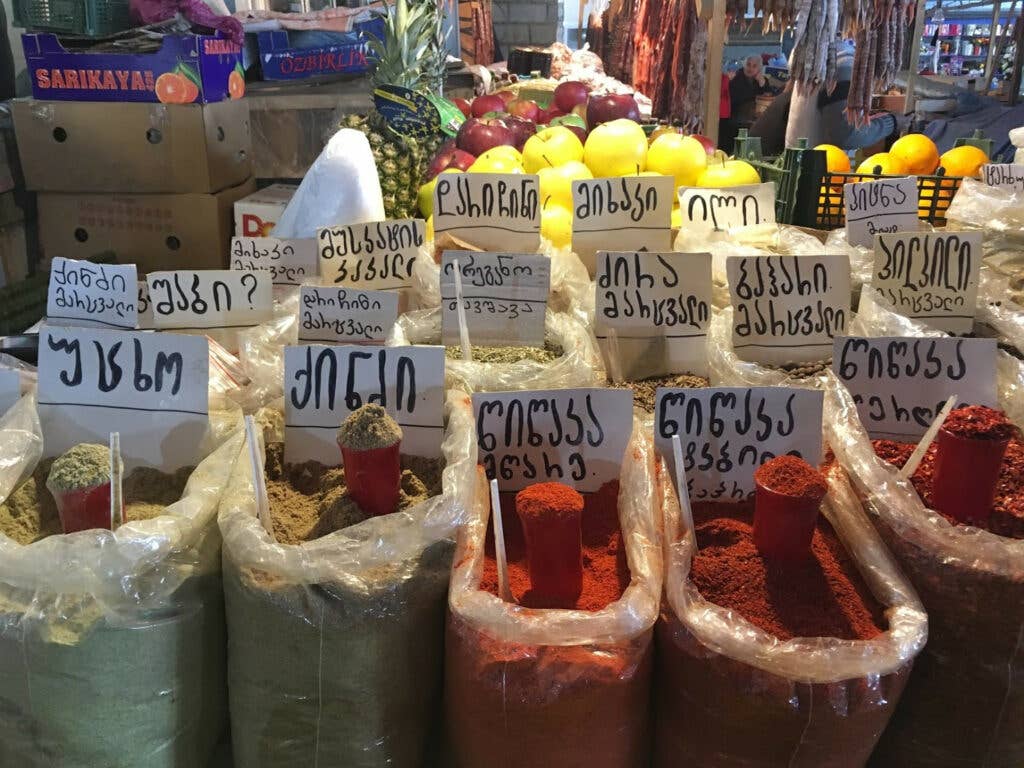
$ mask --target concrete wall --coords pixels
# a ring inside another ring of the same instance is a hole
[[[533,45],[547,46],[560,39],[562,18],[562,4],[560,0],[493,0],[492,9],[496,37],[503,53],[506,57],[511,47]]]

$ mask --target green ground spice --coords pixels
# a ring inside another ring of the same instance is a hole
[[[654,413],[656,398],[656,391],[659,387],[676,388],[706,387],[710,384],[707,378],[691,374],[686,373],[682,374],[672,374],[647,378],[640,380],[608,384],[613,388],[627,388],[633,390],[634,400],[634,406],[648,413]]]
[[[284,465],[284,443],[271,443],[267,445],[265,467],[269,502],[275,537],[279,543],[295,545],[314,540],[363,521],[367,517],[349,496],[343,467],[329,467],[314,461],[293,465]],[[442,460],[403,455],[401,459],[402,472],[400,498],[396,511],[404,510],[442,492],[442,473],[444,464]]]
[[[53,461],[47,481],[47,487],[57,492],[63,492],[78,489],[92,488],[110,481],[110,455],[108,447],[97,444],[78,444]]]
[[[494,363],[513,363],[528,360],[539,363],[549,363],[563,356],[565,350],[559,345],[552,342],[545,342],[544,347],[516,346],[471,346],[472,358],[475,362]],[[462,351],[460,346],[447,346],[445,350],[447,359],[462,360]]]
[[[357,451],[374,450],[389,447],[401,441],[403,436],[401,428],[382,406],[371,404],[367,404],[352,412],[343,422],[337,432],[337,442],[346,448]]]

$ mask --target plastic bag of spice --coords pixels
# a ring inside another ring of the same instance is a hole
[[[661,588],[661,563],[653,516],[652,445],[636,419],[620,475],[616,510],[630,578],[623,595],[600,610],[531,609],[500,600],[496,594],[481,589],[485,568],[485,545],[490,519],[488,483],[480,469],[468,523],[461,528],[450,590],[445,672],[446,743],[451,764],[459,768],[535,768],[540,765],[567,768],[632,768],[645,765],[649,755],[649,698],[653,648],[652,634]]]
[[[708,601],[693,581],[694,533],[684,522],[665,463],[658,462],[665,531],[666,589],[658,631],[655,768],[688,765],[710,768],[715,766],[831,768],[863,765],[895,709],[913,662],[927,638],[927,620],[919,600],[872,528],[842,470],[837,467],[829,475],[829,494],[821,508],[826,522],[881,608],[888,629],[867,639],[795,636],[785,640],[760,628],[735,611]],[[744,579],[741,559],[730,568],[732,578]],[[841,599],[856,599],[847,591]]]
[[[311,766],[342,768],[422,766],[438,733],[442,677],[444,617],[455,529],[468,505],[475,458],[472,416],[449,403],[443,479],[444,493],[402,511],[373,518],[297,545],[273,540],[256,517],[251,462],[239,462],[220,508],[219,523],[223,538],[224,582],[229,631],[229,684],[235,765],[239,768]],[[282,441],[281,422],[264,429],[267,442]],[[288,498],[278,497],[283,516],[289,512]]]
[[[544,348],[522,347],[474,347],[474,361],[464,361],[457,347],[452,349],[446,360],[447,386],[460,386],[471,391],[498,391],[599,386],[605,379],[604,366],[595,342],[588,329],[573,315],[548,310],[545,317],[546,343]],[[441,339],[441,309],[435,308],[407,313],[400,316],[388,341],[388,347],[414,344],[439,344]]]
[[[1024,644],[1024,540],[1000,536],[977,527],[951,524],[945,517],[925,507],[912,483],[899,477],[896,468],[878,457],[862,425],[852,396],[834,377],[830,377],[825,399],[827,436],[839,463],[848,470],[859,495],[865,499],[876,527],[918,592],[929,614],[929,641],[916,664],[901,705],[878,747],[875,764],[943,768],[954,765],[969,768],[1015,768],[1024,764]],[[1023,422],[1019,380],[1015,402],[1004,400],[1008,382],[1001,381],[1001,405],[1019,426]]]
[[[139,469],[124,477],[128,522],[113,531],[95,529],[62,536],[54,505],[43,485],[48,471],[39,463],[45,447],[33,396],[26,396],[0,420],[0,627],[0,765],[27,768],[61,766],[72,768],[192,768],[205,765],[226,724],[225,637],[218,537],[213,522],[219,498],[243,443],[238,432],[193,469],[169,474]]]

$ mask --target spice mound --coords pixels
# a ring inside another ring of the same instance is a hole
[[[61,523],[55,499],[46,486],[54,461],[49,459],[40,462],[33,474],[14,491],[0,507],[0,532],[23,546],[53,535],[62,534]],[[184,467],[172,473],[167,473],[151,468],[139,467],[127,474],[122,481],[125,520],[132,521],[151,519],[163,514],[165,508],[181,498],[193,467]],[[109,473],[109,456],[107,447],[101,447],[104,455],[102,480],[106,483]],[[58,477],[58,483],[70,479],[62,472]]]
[[[384,408],[378,405],[368,404],[356,410],[341,425],[337,433],[337,442],[343,447],[358,451],[372,450],[389,447],[400,441],[402,437],[401,427],[388,415]]]
[[[830,358],[825,360],[797,363],[789,363],[778,365],[766,365],[765,367],[783,371],[789,379],[801,380],[811,378],[824,374],[832,365],[832,360]]]
[[[47,486],[54,492],[67,491],[93,487],[110,481],[110,453],[108,447],[97,444],[78,444],[53,461],[47,480]]]
[[[630,582],[630,573],[618,517],[619,482],[611,480],[594,493],[582,494],[583,504],[581,519],[581,555],[582,577],[578,596],[573,604],[557,606],[587,611],[601,610],[622,597]],[[526,537],[516,507],[514,494],[502,494],[501,503],[510,587],[515,601],[522,606],[533,608],[550,607],[546,595],[536,593],[531,582]],[[498,589],[493,528],[488,531],[480,589],[497,595]]]
[[[294,545],[313,540],[361,522],[370,516],[357,505],[349,493],[343,467],[329,467],[314,461],[293,465],[284,464],[284,443],[271,443],[267,445],[265,469],[271,516],[276,540],[280,543]],[[401,459],[401,483],[399,501],[395,511],[401,511],[441,493],[443,460],[404,455]]]
[[[659,387],[670,388],[687,388],[708,387],[710,382],[707,378],[685,373],[651,377],[639,380],[608,384],[613,388],[628,388],[633,390],[634,406],[648,413],[653,413],[656,400],[656,391]]]
[[[795,497],[815,497],[820,500],[828,491],[827,482],[821,474],[813,469],[804,460],[789,455],[778,457],[760,466],[754,473],[755,482],[778,493]]]
[[[728,504],[700,502],[694,505],[698,550],[691,567],[690,578],[705,600],[734,611],[759,628],[783,641],[798,637],[830,637],[848,640],[869,640],[885,631],[884,611],[861,578],[853,561],[826,520],[819,518],[812,540],[810,557],[795,561],[777,561],[765,559],[753,542],[753,503]]]
[[[1019,436],[1020,430],[1008,420],[1002,412],[983,406],[960,407],[952,411],[942,425],[942,429],[960,438],[1003,441]]]
[[[472,361],[488,363],[514,363],[528,360],[537,363],[549,363],[563,356],[565,351],[561,346],[547,340],[543,347],[519,346],[485,346],[471,345]],[[460,346],[447,346],[445,350],[447,359],[462,360],[462,351]]]

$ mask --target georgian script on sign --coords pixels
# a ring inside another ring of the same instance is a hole
[[[1015,191],[1024,191],[1024,165],[1018,164],[987,164],[982,166],[982,179],[985,185]]]
[[[135,331],[44,327],[40,335],[38,379],[38,403],[46,456],[55,456],[82,442],[107,444],[109,433],[119,431],[127,469],[141,464],[168,470],[195,463],[207,428],[209,364],[208,342],[205,337]]]
[[[92,262],[53,257],[50,273],[47,303],[47,324],[52,325],[136,329],[138,311],[136,294],[137,272],[135,265],[96,264]]]
[[[321,280],[323,284],[376,290],[405,288],[411,285],[414,265],[425,240],[425,222],[418,219],[408,219],[335,226],[319,230],[318,235]]]
[[[213,329],[225,329],[253,326],[270,319],[272,315],[272,285],[269,273],[226,270],[181,270],[162,272],[150,272],[147,278],[155,328],[160,330]]]
[[[733,313],[732,343],[738,357],[743,360],[774,365],[822,360],[828,357],[834,336],[845,333],[851,298],[849,257],[845,254],[827,255],[773,256],[730,256],[725,260]]]
[[[862,423],[872,439],[893,439],[906,442],[919,439],[936,418],[949,396],[956,394],[959,403],[996,407],[996,339],[895,337],[866,338],[858,337],[836,337],[833,356],[833,371],[850,392],[857,406]]]
[[[581,492],[593,492],[609,481],[619,478],[626,448],[632,433],[632,395],[629,390],[592,388],[488,393],[477,393],[472,396],[476,425],[478,459],[489,479],[497,479],[500,491],[517,491],[538,482],[562,482]]]
[[[269,272],[274,286],[299,286],[305,282],[315,280],[318,274],[318,258],[316,242],[313,238],[293,239],[282,239],[271,237],[234,237],[231,244],[230,255],[230,265],[232,270],[263,271]]]
[[[617,357],[622,377],[632,380],[675,373],[707,374],[706,338],[710,322],[712,285],[710,254],[602,252],[598,253],[595,286],[595,332],[607,364],[614,369],[613,357]]]
[[[301,345],[286,347],[284,355],[285,455],[287,463],[300,463],[311,459],[333,467],[341,463],[341,455],[335,440],[336,431],[348,415],[365,404],[375,404],[384,408],[403,428],[401,454],[433,458],[440,457],[444,430],[444,348],[439,346],[389,347]]]
[[[655,410],[655,446],[674,473],[675,467],[672,444],[672,435],[679,435],[691,499],[736,502],[747,499],[754,491],[753,473],[760,465],[777,456],[789,454],[802,457],[813,466],[819,466],[822,460],[822,422],[823,392],[804,388],[760,387],[756,388],[712,388],[658,389]]]
[[[383,343],[393,328],[398,312],[399,294],[394,291],[365,291],[356,289],[301,286],[300,293],[298,339],[301,343],[318,341],[332,343]]]
[[[436,240],[443,234],[449,234],[486,251],[535,253],[540,246],[540,219],[541,203],[537,175],[457,173],[438,175],[434,193],[433,220]]]
[[[977,294],[982,255],[982,232],[945,231],[880,235],[876,241],[872,286],[903,315],[920,320],[933,327],[952,333],[966,333],[972,331],[977,307]]]
[[[761,184],[723,188],[680,187],[678,191],[683,227],[695,231],[725,231],[734,228],[775,222],[775,186],[773,181]]]
[[[914,231],[919,230],[917,181],[915,177],[848,183],[843,186],[847,241],[851,246],[873,247],[876,234]]]

